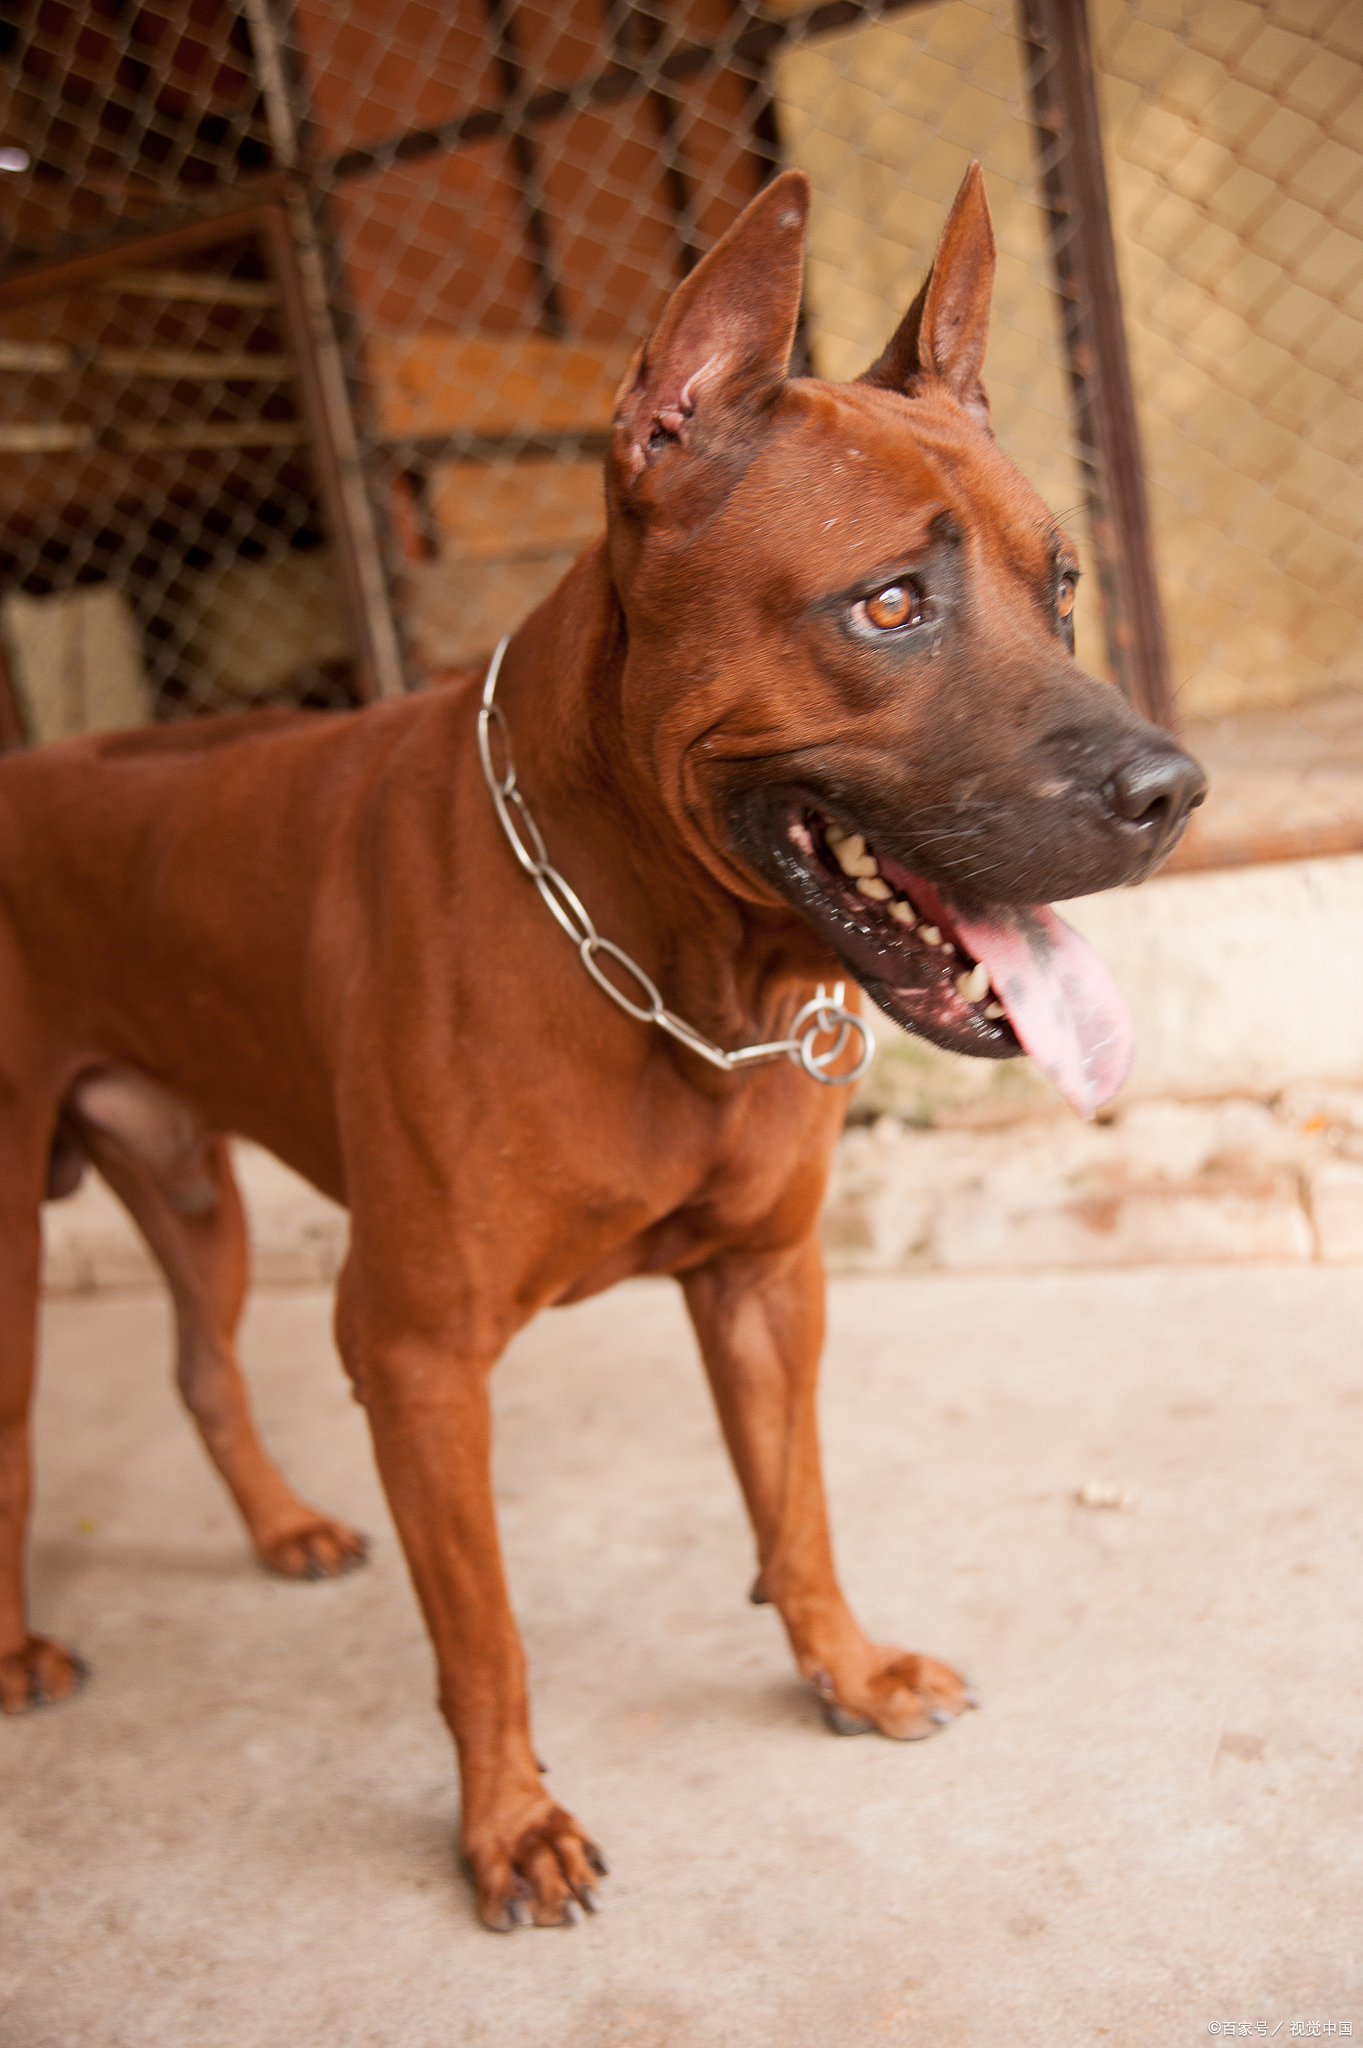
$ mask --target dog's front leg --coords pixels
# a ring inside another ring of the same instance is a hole
[[[842,1734],[874,1728],[900,1739],[930,1735],[973,1702],[958,1674],[931,1658],[870,1643],[857,1624],[837,1583],[823,1489],[816,1412],[816,1386],[824,1323],[824,1282],[818,1244],[812,1238],[793,1249],[775,1253],[723,1253],[684,1278],[684,1288],[724,1432],[755,1530],[760,1570],[753,1597],[775,1603],[784,1621],[800,1671],[823,1697],[831,1725]]]
[[[560,1925],[579,1917],[576,1901],[594,1907],[593,1884],[606,1865],[577,1822],[546,1793],[530,1734],[524,1654],[510,1605],[500,1551],[491,1476],[491,1423],[487,1383],[492,1360],[463,1357],[426,1335],[386,1335],[382,1318],[361,1306],[353,1277],[345,1275],[338,1302],[337,1331],[342,1353],[368,1416],[378,1467],[435,1651],[440,1703],[456,1743],[462,1783],[461,1848],[477,1890],[479,1915],[498,1932],[519,1924]]]

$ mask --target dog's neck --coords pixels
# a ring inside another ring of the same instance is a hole
[[[628,628],[602,539],[588,550],[514,635],[497,688],[521,791],[545,836],[551,855],[583,897],[603,931],[663,976],[665,1001],[723,1045],[772,1034],[779,1011],[808,995],[811,983],[836,976],[836,964],[802,918],[778,902],[765,907],[728,890],[686,842],[649,770],[624,744]],[[602,906],[622,899],[629,930],[613,928]],[[557,936],[546,913],[546,945]]]

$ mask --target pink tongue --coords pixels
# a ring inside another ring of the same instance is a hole
[[[1018,908],[998,907],[976,917],[952,906],[949,917],[965,946],[988,970],[993,989],[1004,1006],[1019,1041],[1081,1117],[1090,1118],[1120,1089],[1130,1072],[1135,1046],[1129,1014],[1104,964],[1085,940],[1046,906]]]

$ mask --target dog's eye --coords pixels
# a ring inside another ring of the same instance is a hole
[[[1069,619],[1074,612],[1077,593],[1075,576],[1065,573],[1058,583],[1056,594],[1056,610],[1061,619]]]
[[[878,632],[889,632],[921,623],[926,615],[921,594],[913,583],[908,581],[889,585],[858,604],[853,613]]]

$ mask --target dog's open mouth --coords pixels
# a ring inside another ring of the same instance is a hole
[[[1080,1115],[1091,1116],[1118,1091],[1129,1072],[1135,1044],[1124,1004],[1099,956],[1049,906],[966,905],[877,849],[864,833],[838,823],[803,803],[794,803],[786,814],[786,842],[777,862],[805,912],[819,926],[874,1000],[900,1024],[948,1049],[983,1057],[1032,1056]]]

